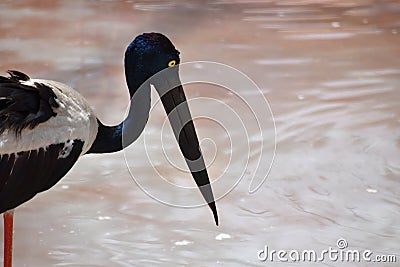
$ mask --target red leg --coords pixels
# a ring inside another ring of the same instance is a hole
[[[3,216],[4,218],[4,267],[12,267],[12,259],[13,239],[13,215],[14,211],[13,210],[9,210],[9,211],[4,212]]]

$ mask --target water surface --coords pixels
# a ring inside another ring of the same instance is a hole
[[[134,182],[126,166],[124,153],[84,156],[60,183],[17,209],[15,233],[15,266],[271,266],[285,266],[289,263],[259,262],[256,253],[266,245],[271,249],[299,250],[312,249],[319,251],[334,247],[338,238],[345,238],[350,249],[371,250],[376,254],[395,254],[400,262],[400,188],[399,184],[400,128],[400,38],[400,3],[396,1],[365,0],[361,1],[320,0],[171,2],[135,1],[32,1],[3,1],[0,5],[0,70],[18,69],[32,76],[60,81],[72,86],[88,99],[100,119],[106,124],[117,124],[123,119],[128,100],[122,63],[125,47],[137,34],[150,31],[162,32],[169,36],[180,51],[183,62],[202,60],[220,62],[239,69],[253,79],[270,103],[276,125],[276,156],[267,180],[255,194],[248,194],[248,183],[255,171],[255,161],[260,153],[272,154],[274,149],[272,125],[260,125],[264,137],[260,140],[256,127],[248,127],[246,137],[241,131],[232,129],[233,117],[223,119],[224,128],[209,120],[196,120],[197,131],[202,142],[211,177],[236,180],[244,171],[243,179],[234,190],[218,201],[220,227],[214,226],[209,208],[183,209],[164,205],[147,196]],[[156,106],[146,129],[146,149],[139,142],[132,145],[125,154],[135,176],[141,177],[164,199],[184,198],[188,201],[201,199],[199,194],[174,195],[169,193],[154,174],[154,169],[178,184],[193,186],[189,176],[168,164],[160,148],[160,130],[166,118],[161,107]],[[216,86],[191,85],[186,88],[187,98],[208,97],[229,104],[245,122],[253,118],[239,98]],[[174,139],[167,136],[163,146],[178,164],[182,164]],[[324,266],[376,266],[372,263],[346,263],[326,260]],[[240,93],[254,99],[261,95],[244,87]],[[231,147],[227,139],[229,135],[244,141]],[[219,114],[219,106],[214,103],[206,107],[212,113]],[[152,156],[153,167],[144,155],[147,149]],[[202,114],[200,108],[192,105],[192,114]],[[310,266],[309,262],[295,262],[294,266]],[[380,266],[396,266],[396,263],[381,263]],[[235,160],[229,161],[230,155],[235,155]],[[258,150],[261,140],[265,145]]]

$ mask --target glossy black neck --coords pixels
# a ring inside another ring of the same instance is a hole
[[[119,151],[123,149],[122,142],[123,122],[117,125],[113,126],[107,126],[103,124],[98,120],[98,132],[95,140],[90,149],[85,154],[96,153],[110,153]]]
[[[144,70],[138,66],[134,57],[125,57],[125,70],[126,82],[129,90],[131,101],[131,109],[127,118],[119,124],[114,126],[107,126],[103,124],[98,120],[98,132],[95,140],[87,154],[92,153],[110,153],[119,151],[134,141],[141,133],[140,129],[144,126],[142,121],[147,119],[149,106],[146,105],[147,101],[142,101],[148,99],[150,104],[150,85],[144,82],[151,76],[142,71]],[[136,127],[138,131],[130,134],[123,142],[123,133],[124,125],[131,127],[136,123],[141,126]],[[139,96],[135,101],[133,96]],[[137,93],[139,87],[141,93]],[[131,113],[132,110],[136,112]]]

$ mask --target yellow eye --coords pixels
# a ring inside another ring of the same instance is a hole
[[[176,61],[175,60],[171,60],[170,62],[169,60],[168,67],[174,67],[176,63]]]

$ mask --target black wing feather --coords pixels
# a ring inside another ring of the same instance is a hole
[[[0,76],[0,134],[6,131],[14,131],[18,136],[24,128],[28,128],[32,129],[37,125],[46,121],[52,117],[57,115],[52,108],[58,108],[59,106],[56,101],[56,96],[51,87],[44,84],[36,82],[32,85],[28,85],[23,83],[31,79],[24,73],[17,71],[8,71],[9,77]]]
[[[84,143],[79,140],[74,140],[72,149],[67,157],[58,157],[62,152],[64,147],[64,143],[50,145],[46,149],[42,148],[36,150],[26,151],[10,154],[6,154],[0,155],[0,213],[16,207],[32,198],[38,193],[47,190],[56,184],[72,167],[80,156]]]

